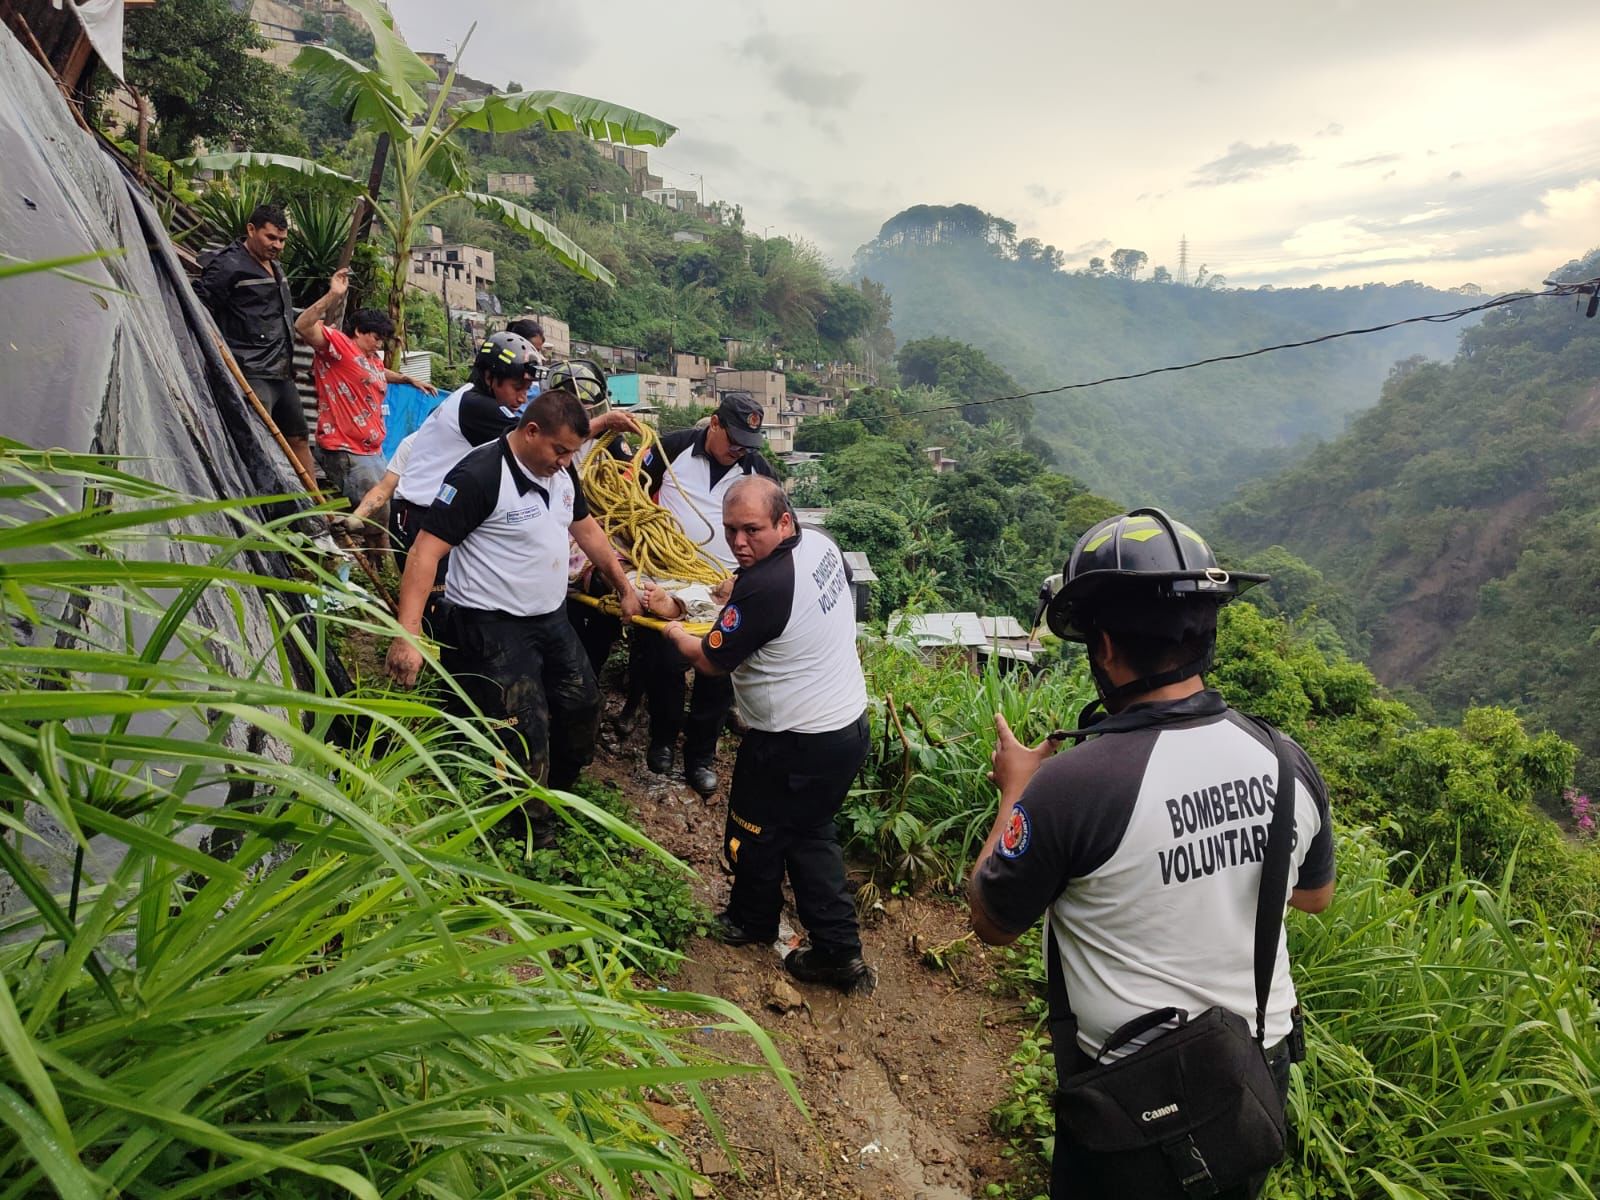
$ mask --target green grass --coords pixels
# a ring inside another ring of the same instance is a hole
[[[663,870],[659,856],[607,832],[568,826],[559,831],[555,848],[527,851],[516,841],[496,840],[499,853],[518,873],[533,881],[560,885],[602,907],[608,917],[640,944],[629,947],[630,958],[653,976],[670,973],[691,936],[705,936],[711,923],[711,912],[693,898],[686,871]],[[625,822],[635,817],[627,801],[615,787],[586,780],[580,781],[576,792],[605,812]]]
[[[862,787],[853,792],[840,813],[848,851],[873,861],[886,888],[914,888],[926,881],[956,891],[965,869],[986,838],[995,816],[999,796],[987,779],[995,739],[994,714],[1001,711],[1018,737],[1032,744],[1055,728],[1074,725],[1078,710],[1095,695],[1084,669],[1058,664],[1035,676],[1002,674],[992,665],[976,676],[957,661],[931,664],[919,657],[914,647],[892,637],[864,647],[873,740]]]
[[[635,987],[632,958],[659,949],[617,925],[615,908],[562,882],[531,879],[498,854],[486,831],[536,785],[500,758],[491,730],[407,694],[332,695],[317,665],[330,622],[390,637],[393,623],[360,603],[313,619],[291,603],[292,594],[339,586],[288,528],[262,524],[245,501],[193,503],[94,456],[37,452],[4,442],[0,461],[0,882],[12,891],[0,927],[0,1143],[0,1196],[689,1196],[693,1170],[643,1105],[646,1098],[698,1106],[715,1131],[698,1082],[756,1068],[713,1059],[688,1036],[705,1025],[746,1034],[799,1102],[772,1044],[736,1007],[713,998]],[[679,866],[616,816],[581,798],[544,793],[575,830],[645,857],[666,877]],[[256,551],[289,557],[294,579],[257,574]]]

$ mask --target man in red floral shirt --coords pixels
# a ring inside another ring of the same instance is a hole
[[[313,443],[315,456],[329,483],[355,505],[382,479],[386,465],[382,447],[385,435],[384,400],[388,382],[412,382],[383,364],[383,349],[394,331],[391,319],[378,309],[360,309],[353,315],[351,335],[325,323],[324,316],[342,302],[349,287],[349,268],[342,268],[331,277],[329,293],[303,311],[294,324],[296,332],[314,351],[312,371],[317,393],[317,417]],[[383,522],[372,525],[368,542],[383,539]],[[417,384],[430,395],[436,390],[429,384]]]

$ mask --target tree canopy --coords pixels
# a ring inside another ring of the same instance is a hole
[[[292,117],[287,102],[290,79],[287,73],[254,53],[267,45],[247,13],[238,12],[227,0],[164,0],[158,5],[130,9],[125,16],[125,74],[128,82],[146,96],[157,119],[151,148],[173,160],[191,153],[196,142],[236,139],[258,151],[293,150],[302,144],[291,126]]]

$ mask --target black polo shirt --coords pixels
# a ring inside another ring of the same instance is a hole
[[[453,546],[445,587],[445,599],[462,607],[528,616],[544,615],[562,608],[566,600],[569,526],[590,514],[575,470],[570,466],[544,478],[531,475],[514,456],[504,435],[469,452],[446,476],[420,527]]]
[[[252,377],[290,378],[293,371],[293,307],[284,273],[277,263],[272,263],[270,273],[250,254],[241,239],[217,252],[204,267],[195,289],[210,311],[243,373]]]

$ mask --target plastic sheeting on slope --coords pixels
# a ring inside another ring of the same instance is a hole
[[[49,78],[7,29],[0,27],[0,253],[28,261],[125,247],[125,255],[74,266],[71,272],[106,284],[101,290],[50,272],[0,280],[0,435],[33,445],[140,457],[130,470],[202,499],[299,492],[292,470],[235,385],[212,339],[214,325],[193,294],[156,211],[123,171],[75,122]],[[262,599],[250,594],[243,633],[219,597],[207,597],[193,618],[220,633],[212,648],[236,676],[254,670],[272,643]],[[144,547],[150,556],[198,555],[198,550],[154,537]],[[188,528],[221,535],[235,533],[224,515],[193,518]],[[285,564],[259,556],[247,565],[263,574],[283,574]],[[16,901],[0,879],[0,912]],[[89,622],[110,615],[91,606]],[[250,732],[234,729],[235,744]]]

